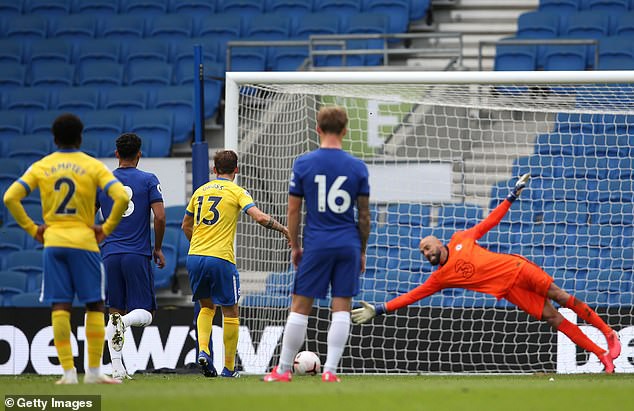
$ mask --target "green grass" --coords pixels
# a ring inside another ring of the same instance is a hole
[[[414,410],[498,410],[511,411],[534,410],[619,410],[632,409],[632,394],[634,390],[634,374],[600,375],[560,375],[546,374],[526,376],[344,376],[340,384],[323,384],[318,377],[298,377],[290,384],[273,383],[265,384],[257,376],[244,376],[238,380],[208,379],[195,375],[136,375],[135,379],[118,386],[54,386],[55,376],[0,376],[0,392],[4,401],[4,394],[54,394],[58,395],[91,394],[102,394],[102,410],[254,410],[300,411],[319,410],[393,410],[397,411]]]

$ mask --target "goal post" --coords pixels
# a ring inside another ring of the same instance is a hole
[[[365,161],[370,171],[372,228],[367,253],[367,271],[362,276],[360,294],[353,300],[381,303],[418,286],[427,279],[433,269],[417,250],[421,238],[432,233],[446,243],[454,232],[474,225],[505,197],[518,175],[528,172],[533,176],[520,200],[515,202],[501,223],[477,242],[496,252],[521,254],[540,265],[562,288],[588,303],[621,335],[624,352],[616,362],[616,372],[634,372],[630,343],[634,341],[634,186],[634,71],[586,71],[582,72],[287,72],[227,73],[225,103],[225,147],[236,150],[239,156],[239,184],[249,190],[259,208],[285,223],[290,171],[296,157],[319,147],[315,115],[322,105],[338,104],[348,109],[349,125],[343,148]],[[354,325],[339,369],[344,373],[417,373],[440,372],[468,373],[601,372],[602,366],[594,356],[577,350],[567,338],[502,300],[467,290],[449,289],[365,325]],[[246,373],[262,373],[278,362],[282,331],[288,312],[293,275],[287,244],[278,234],[252,224],[239,224],[236,255],[242,285],[241,324],[249,329],[249,345],[242,338],[238,351],[240,364]],[[329,299],[316,301],[303,350],[316,351],[325,362]],[[600,345],[606,345],[599,333],[563,308],[562,313]]]

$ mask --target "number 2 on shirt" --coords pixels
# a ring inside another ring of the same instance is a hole
[[[206,225],[211,225],[215,224],[218,220],[220,216],[219,210],[216,208],[222,199],[222,197],[216,196],[198,196],[197,201],[198,205],[196,215],[196,225],[199,225],[201,222]],[[201,214],[202,208],[204,202],[211,203],[208,210],[212,215],[212,219],[201,218]]]
[[[327,206],[333,213],[340,214],[345,213],[349,208],[351,204],[351,197],[349,193],[341,188],[341,187],[348,178],[345,176],[338,176],[333,183],[331,187],[327,190],[326,175],[316,174],[314,180],[318,187],[318,211],[322,213],[327,211]],[[340,199],[341,204],[337,204],[337,199]]]
[[[63,214],[67,215],[76,214],[76,208],[68,208],[68,205],[71,199],[75,192],[76,187],[74,182],[71,178],[64,177],[55,181],[54,187],[55,191],[61,191],[62,186],[66,186],[67,190],[66,194],[58,207],[55,212],[57,214]]]

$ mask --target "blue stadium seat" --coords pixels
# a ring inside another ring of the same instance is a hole
[[[538,7],[540,11],[546,11],[565,15],[574,13],[580,9],[581,4],[581,0],[540,0]]]
[[[573,201],[590,202],[596,201],[598,199],[597,188],[598,184],[596,180],[570,179],[565,179],[564,187],[558,192],[559,196],[554,197],[554,201],[560,199]]]
[[[587,61],[587,54],[586,46],[572,45],[548,45],[544,47],[544,70],[550,70],[554,71],[559,70],[585,70]]]
[[[308,48],[305,46],[295,46],[293,47],[274,47],[270,53],[269,68],[273,71],[293,71],[298,69],[304,64],[308,57]]]
[[[116,109],[128,111],[143,110],[148,108],[148,89],[145,87],[131,87],[117,87],[106,90],[102,93],[103,105],[103,109]]]
[[[519,176],[529,173],[534,177],[538,176],[545,177],[561,177],[563,174],[563,161],[562,157],[543,155],[532,155],[520,157],[513,161],[512,175]]]
[[[82,137],[81,151],[95,158],[100,157],[106,157],[101,155],[101,139],[97,136],[90,133],[84,133]]]
[[[25,246],[25,231],[18,227],[3,227],[0,231],[0,268],[4,267],[7,256],[14,252],[23,250]],[[8,220],[12,217],[0,216],[3,220]]]
[[[634,69],[634,51],[631,44],[631,38],[627,37],[619,36],[617,37],[605,37],[600,39],[599,46],[599,64],[598,68],[601,70],[630,70]]]
[[[129,65],[130,63],[139,61],[151,63],[151,62],[164,63],[168,62],[169,52],[169,43],[162,39],[139,39],[135,40],[131,40],[125,43],[122,50],[122,61],[125,61]]]
[[[266,40],[288,40],[291,32],[291,20],[287,15],[280,13],[264,13],[253,17],[247,29],[246,34],[250,39],[261,41]]]
[[[259,0],[226,0],[220,1],[217,6],[219,11],[225,13],[237,13],[242,16],[251,17],[258,14],[263,13],[264,9],[264,2]]]
[[[566,133],[579,133],[583,132],[592,133],[591,122],[592,124],[592,115],[587,113],[558,113],[556,117],[556,122],[555,131]],[[574,140],[574,144],[578,143]]]
[[[123,131],[123,124],[124,120],[122,111],[114,109],[112,110],[99,110],[86,112],[81,118],[84,124],[84,133],[91,133],[105,139],[119,136]]]
[[[266,10],[268,12],[277,13],[281,13],[287,16],[291,19],[293,26],[296,26],[300,18],[304,15],[313,12],[313,0],[269,0]],[[320,11],[319,9],[314,11]]]
[[[14,17],[22,14],[23,8],[25,2],[21,1],[7,0],[0,0],[0,15],[10,17]]]
[[[42,87],[55,88],[72,87],[74,82],[75,70],[75,66],[71,64],[56,62],[41,61],[31,65],[30,83],[31,87]]]
[[[267,60],[266,50],[260,47],[237,47],[232,47],[231,52],[230,67],[227,67],[227,70],[234,71],[262,71],[266,70]]]
[[[339,16],[346,24],[354,16],[361,13],[362,1],[352,0],[316,0],[314,11],[334,14]]]
[[[178,250],[178,261],[177,263],[178,267],[186,267],[187,254],[188,256],[190,242],[182,231],[181,229],[179,233]],[[184,215],[184,210],[182,214]]]
[[[51,153],[52,149],[52,140],[49,136],[35,135],[25,135],[20,138],[10,140],[7,145],[8,154],[9,158],[19,159],[25,161],[34,162]]]
[[[389,19],[388,33],[404,33],[408,31],[409,17],[409,0],[364,0],[362,7],[363,11],[367,12],[387,15]]]
[[[183,14],[166,14],[166,15],[154,17],[148,25],[147,32],[148,37],[164,39],[189,39],[192,35],[192,29],[193,21],[191,16]]]
[[[19,89],[12,89],[6,94],[4,108],[7,110],[25,112],[43,111],[48,109],[50,105],[50,94],[49,90],[36,88],[23,88]]]
[[[584,10],[570,15],[567,22],[566,35],[567,37],[576,38],[599,38],[609,35],[610,20],[608,14],[597,11]]]
[[[118,14],[119,10],[119,2],[110,0],[77,0],[73,8],[73,12],[80,14],[88,14],[88,13],[96,15],[107,16]]]
[[[625,247],[629,246],[624,239],[627,237],[631,237],[632,233],[632,226],[619,225],[613,224],[609,220],[607,224],[591,224],[589,227],[589,238],[588,245],[595,247],[605,247],[609,248],[616,247]],[[592,217],[596,222],[597,216]],[[599,218],[604,215],[599,214]],[[632,212],[631,206],[629,211]],[[611,203],[604,203],[609,205]]]
[[[618,16],[628,12],[630,7],[630,0],[585,0],[585,9],[593,11],[600,11],[605,12],[613,16]]]
[[[631,180],[603,180],[599,181],[597,189],[598,193],[598,202],[634,202],[634,187]]]
[[[127,66],[127,85],[132,86],[136,85],[141,86],[150,86],[154,87],[159,86],[169,86],[172,81],[172,67],[170,64],[157,62],[145,61],[132,61]]]
[[[5,303],[5,306],[16,307],[25,307],[23,308],[32,307],[39,307],[43,308],[45,307],[49,307],[49,305],[39,301],[40,293],[35,292],[31,293],[23,293],[15,296],[11,299],[9,304]]]
[[[47,16],[66,15],[71,12],[71,0],[29,0],[26,4],[25,10],[25,14],[41,14]]]
[[[608,171],[608,178],[613,179],[634,179],[634,158],[624,158],[620,159],[616,168]]]
[[[574,154],[573,138],[575,135],[568,133],[553,133],[549,134],[544,134],[538,135],[535,145],[535,154],[559,156],[561,155],[570,156]]]
[[[563,168],[564,168],[564,172],[563,176],[567,178],[577,178],[600,179],[606,179],[608,174],[609,166],[614,161],[610,161],[606,158],[578,157],[574,158],[570,157],[564,157]]]
[[[218,107],[222,88],[224,81],[224,70],[220,64],[216,63],[207,63],[204,68],[205,70],[205,81],[204,85],[205,117],[209,118],[214,115]],[[191,87],[193,85],[194,75],[191,64],[185,60],[181,60],[176,66],[174,77],[174,81],[176,85],[187,85]]]
[[[14,63],[0,63],[0,89],[3,93],[10,89],[19,87],[23,87],[26,83],[26,66],[20,64]]]
[[[83,137],[82,150],[95,157],[105,158],[108,157],[115,157],[116,141],[119,135],[112,133],[108,133],[97,130],[91,130],[83,132]]]
[[[625,13],[618,18],[614,30],[613,34],[617,36],[630,36],[634,34],[634,11],[630,11],[629,13]]]
[[[427,16],[431,8],[431,0],[411,0],[410,5],[410,13],[409,17],[411,21],[420,19]]]
[[[612,134],[584,134],[581,143],[577,148],[581,155],[584,155],[594,157],[619,157],[621,152],[621,147],[619,146],[619,142],[624,136],[619,136]]]
[[[4,39],[0,39],[0,64],[6,63],[21,64],[24,58],[24,47],[25,43],[13,40]]]
[[[194,108],[193,103],[193,91],[191,87],[187,86],[171,86],[157,89],[155,95],[152,105],[153,108],[169,110],[172,114],[173,118],[173,142],[180,143],[187,141],[192,133],[193,125],[192,121]]]
[[[35,134],[47,136],[52,139],[52,133],[51,128],[54,121],[62,112],[58,111],[54,111],[42,111],[30,113],[27,118],[26,131],[30,134]]]
[[[384,34],[388,32],[389,24],[389,19],[384,14],[370,13],[364,12],[350,16],[343,31],[347,34]],[[382,54],[368,54],[364,56],[347,56],[350,65],[366,65],[370,66],[382,64],[383,58]],[[384,39],[368,39],[366,40],[354,40],[348,42],[347,47],[351,49],[373,49],[382,50],[384,47]]]
[[[166,222],[166,226],[171,228],[180,229],[182,222],[183,218],[185,214],[186,205],[177,205],[173,206],[165,206]]]
[[[159,15],[167,13],[168,4],[168,0],[126,0],[121,3],[121,8],[120,13],[125,14],[132,15],[153,16]]]
[[[12,137],[23,134],[25,130],[25,115],[22,113],[16,113],[5,111],[0,111],[0,140],[7,138]]]
[[[144,34],[145,21],[142,16],[134,15],[117,15],[109,17],[103,21],[101,32],[99,33],[101,37],[110,38],[115,38],[123,40],[128,40],[138,38],[142,38]]]
[[[168,57],[168,61],[175,63],[179,63],[184,60],[192,67],[194,63],[194,45],[201,45],[204,64],[216,63],[219,58],[224,62],[227,56],[219,54],[219,41],[212,37],[208,37],[206,38],[194,38],[187,40],[179,40],[172,43]]]
[[[30,50],[26,58],[32,65],[40,62],[49,63],[70,63],[72,58],[72,46],[69,41],[61,39],[48,39],[44,40],[36,40],[31,43]]]
[[[620,115],[606,114],[607,113],[600,114],[593,114],[591,118],[592,125],[592,129],[595,134],[614,134],[625,135],[630,134],[630,125],[634,123],[634,116],[619,114]],[[623,144],[630,147],[630,143],[627,139],[623,141],[619,141],[619,144]],[[630,156],[629,150],[621,156],[627,157]],[[633,127],[632,131],[634,131]]]
[[[293,282],[293,272],[280,272],[278,273],[271,273],[266,277],[265,282],[265,289],[268,294],[279,295],[290,295],[292,290]]]
[[[128,128],[142,137],[144,144],[144,152],[147,157],[168,157],[170,153],[172,142],[172,131],[173,127],[172,114],[169,110],[155,109],[151,110],[138,111],[130,114],[128,118]]]
[[[6,21],[6,37],[16,40],[42,39],[47,37],[47,21],[44,17],[37,15],[24,15],[12,17]]]
[[[560,202],[550,203],[545,205],[543,217],[543,223],[553,224],[562,223],[566,223],[579,225],[583,225],[589,223],[589,211],[587,205],[583,203],[558,201]]]
[[[123,85],[124,71],[124,66],[114,62],[107,61],[103,62],[91,61],[87,61],[80,64],[77,70],[77,85],[82,86],[117,87]]]
[[[92,39],[96,36],[97,21],[96,17],[92,15],[77,14],[73,15],[63,16],[53,19],[49,28],[49,37],[63,38],[75,41],[79,40]]]
[[[403,203],[401,204],[389,204],[386,211],[387,213],[386,221],[389,225],[393,224],[424,226],[430,226],[431,222],[431,207],[425,205],[413,203]]]
[[[197,37],[212,37],[219,41],[225,42],[229,40],[234,40],[239,38],[242,33],[242,19],[240,15],[235,13],[223,14],[215,14],[207,16],[199,21],[198,28],[193,34]]]
[[[6,297],[7,295],[11,296],[19,294],[26,292],[27,288],[26,284],[27,278],[27,274],[22,272],[14,271],[0,271],[0,294]]]
[[[117,40],[107,39],[94,39],[90,41],[80,42],[77,46],[77,48],[75,60],[77,64],[81,64],[85,62],[109,62],[118,63],[121,52],[121,42]]]
[[[43,262],[42,251],[40,250],[23,250],[12,253],[7,256],[5,269],[25,273],[30,276],[33,275],[37,275],[42,273]]]
[[[169,12],[174,13],[188,14],[194,16],[200,16],[212,14],[216,11],[216,0],[171,0],[169,10]]]
[[[339,33],[339,19],[335,16],[329,13],[310,13],[301,17],[293,36],[300,39],[306,39],[311,35],[335,34]]]
[[[532,71],[536,69],[537,63],[537,51],[536,46],[528,45],[506,45],[500,44],[496,46],[496,51],[494,63],[494,69],[497,71]]]
[[[60,90],[57,94],[55,109],[68,112],[80,113],[87,110],[97,110],[99,107],[99,93],[97,89],[86,87],[73,87]]]
[[[273,295],[269,295],[265,293],[248,293],[243,296],[243,299],[241,305],[245,307],[266,307],[289,308],[291,301],[291,297],[290,296]]]
[[[532,11],[521,14],[518,18],[518,28],[516,34],[517,38],[553,38],[559,36],[560,26],[560,16],[556,13],[545,11]]]
[[[443,204],[439,211],[438,222],[439,226],[451,227],[452,226],[458,229],[462,229],[470,227],[480,222],[483,216],[483,211],[481,207],[473,204],[455,204],[450,203],[446,204]]]

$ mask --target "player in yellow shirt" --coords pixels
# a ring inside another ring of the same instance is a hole
[[[249,192],[232,182],[238,172],[238,158],[236,153],[230,150],[223,150],[216,153],[214,157],[214,171],[216,178],[197,189],[194,193],[187,207],[182,226],[183,231],[190,242],[187,264],[191,287],[193,293],[192,300],[200,302],[201,307],[197,320],[199,352],[198,361],[205,377],[215,377],[217,373],[213,363],[213,355],[209,348],[213,320],[216,305],[220,305],[223,313],[223,339],[225,351],[225,365],[220,375],[224,377],[235,378],[240,376],[235,369],[235,357],[237,348],[239,324],[238,311],[238,301],[240,293],[239,277],[235,262],[234,243],[240,210],[244,212],[261,225],[267,228],[281,232],[288,240],[288,229],[270,216],[257,208]]]
[[[102,374],[100,369],[104,342],[104,278],[98,244],[115,229],[128,205],[128,197],[123,187],[103,163],[79,151],[82,139],[83,123],[74,114],[61,114],[53,123],[52,130],[58,150],[36,162],[25,172],[23,176],[11,185],[4,195],[4,203],[19,225],[38,241],[44,243],[44,257],[41,301],[52,304],[52,323],[55,345],[64,374],[57,384],[76,384],[78,380],[71,347],[70,310],[75,294],[80,302],[86,305],[85,329],[87,342],[88,362],[84,383],[116,383],[120,382]],[[22,199],[36,188],[40,190],[44,224],[37,226],[26,213],[21,203]],[[98,186],[114,200],[113,210],[103,225],[94,225],[96,193]]]

